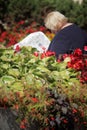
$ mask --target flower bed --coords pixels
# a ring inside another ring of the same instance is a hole
[[[41,31],[45,33],[50,40],[54,37],[54,34],[49,32],[44,26],[39,25],[39,23],[34,22],[29,25],[28,22],[24,21],[21,21],[17,23],[14,23],[13,27],[7,27],[7,30],[6,30],[0,34],[0,46],[4,46],[3,45],[7,47],[11,46],[17,43],[23,39],[24,38],[31,33],[38,31]]]
[[[8,108],[12,110],[16,111],[17,115],[16,122],[20,125],[20,129],[24,129],[28,128],[31,123],[35,121],[39,122],[39,130],[57,130],[55,129],[63,130],[61,129],[68,130],[77,130],[82,129],[86,130],[87,128],[87,74],[86,76],[87,70],[87,57],[83,55],[81,50],[80,49],[76,49],[73,54],[68,55],[64,55],[62,61],[60,60],[56,61],[55,55],[54,52],[45,52],[41,54],[38,53],[36,49],[29,47],[23,47],[18,49],[14,51],[12,47],[6,48],[4,47],[0,49],[0,107],[5,109]]]
[[[19,41],[28,34],[32,32],[39,31],[43,31],[51,40],[54,35],[48,31],[44,27],[39,25],[35,22],[30,25],[32,26],[26,26],[26,21],[20,21],[10,30],[2,33],[0,39],[0,47],[1,45],[0,52],[0,118],[0,124],[2,124],[1,128],[2,130],[18,129],[16,130],[23,129],[30,130],[34,129],[39,130],[57,130],[55,129],[62,130],[87,130],[87,56],[82,54],[81,50],[77,48],[72,54],[68,55],[63,55],[60,59],[56,60],[54,52],[46,52],[39,54],[36,49],[30,47],[26,47],[20,48],[18,46],[14,52],[13,47],[8,47],[13,45]],[[9,120],[7,128],[3,125],[3,121]],[[10,125],[13,124],[13,127]],[[84,49],[87,50],[87,48]],[[32,125],[33,122],[33,127]]]

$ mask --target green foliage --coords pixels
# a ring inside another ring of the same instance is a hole
[[[29,123],[35,120],[39,122],[40,124],[40,129],[38,130],[43,130],[46,128],[50,130],[58,128],[58,130],[65,129],[69,128],[74,125],[78,127],[76,130],[80,127],[84,125],[83,129],[86,130],[86,126],[82,123],[87,122],[86,116],[87,118],[87,104],[86,106],[87,98],[87,84],[81,84],[77,78],[78,72],[70,68],[67,68],[67,63],[69,59],[63,61],[59,63],[57,62],[55,57],[54,55],[50,56],[47,56],[47,55],[43,58],[41,58],[41,54],[38,55],[38,57],[34,55],[36,51],[37,50],[31,47],[22,47],[19,52],[14,52],[13,48],[1,48],[0,51],[0,107],[2,107],[6,106],[15,110],[17,110],[18,116],[19,119],[20,117],[20,121],[24,119],[28,121],[27,123]],[[84,114],[84,116],[81,115]],[[75,130],[74,128],[72,129]]]
[[[0,0],[0,19],[3,19],[5,14],[7,13],[7,9],[9,2],[9,0],[4,1],[6,0]]]
[[[84,12],[85,10],[83,6],[84,5],[79,5],[78,3],[74,3],[71,10],[70,11],[69,17],[71,21],[81,26],[81,27],[85,27],[84,26],[86,22],[86,17],[84,16]]]
[[[87,10],[86,12],[87,8],[87,0],[84,0],[83,4],[82,2],[82,10],[81,14],[82,14],[84,18],[83,23],[84,26],[83,26],[87,31]]]
[[[31,1],[27,0],[12,0],[14,1],[10,0],[10,3],[8,7],[9,15],[10,15],[15,19],[13,20],[19,21],[20,19],[24,19],[28,17],[31,18],[31,14],[34,9],[35,11],[36,0]]]

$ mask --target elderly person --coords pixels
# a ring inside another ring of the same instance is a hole
[[[79,27],[73,23],[68,22],[68,18],[64,16],[64,15],[57,11],[53,11],[53,12],[48,13],[46,17],[44,23],[45,21],[45,26],[53,32],[55,33],[55,35],[52,41],[49,46],[48,50],[51,51],[55,52],[57,59],[59,56],[59,54],[71,53],[74,49],[79,48],[83,50],[85,45],[87,42],[87,33]]]

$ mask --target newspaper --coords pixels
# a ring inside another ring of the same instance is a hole
[[[32,33],[27,36],[21,41],[18,43],[14,45],[14,50],[18,44],[20,46],[18,47],[26,46],[30,46],[37,49],[38,51],[42,53],[42,52],[47,50],[49,46],[50,42],[50,40],[48,38],[43,32],[40,31]]]

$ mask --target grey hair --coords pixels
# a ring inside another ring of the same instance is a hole
[[[64,15],[57,11],[53,11],[49,13],[48,13],[44,21],[46,27],[51,30],[54,31],[59,31],[63,25],[64,25],[68,22],[68,18],[64,16]]]

